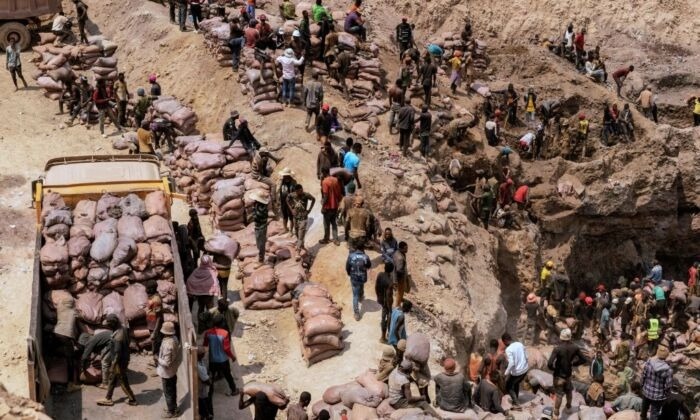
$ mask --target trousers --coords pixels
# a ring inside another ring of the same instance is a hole
[[[177,408],[177,377],[176,375],[170,378],[161,378],[162,382],[163,392],[168,412],[172,413],[176,412]]]
[[[659,401],[651,400],[643,396],[642,401],[642,405],[640,417],[641,420],[645,420],[648,418],[651,420],[658,420],[664,400]],[[649,411],[649,417],[648,413]]]
[[[267,239],[267,225],[259,228],[257,226],[255,229],[255,236],[256,246],[259,252],[258,257],[260,262],[264,261],[265,253],[265,247]]]
[[[356,315],[360,313],[359,307],[359,303],[364,299],[364,289],[365,283],[359,282],[351,281],[352,290],[353,294],[353,310]]]
[[[337,210],[327,210],[323,213],[324,233],[324,240],[329,240],[331,228],[332,228],[333,237],[334,241],[338,241]]]
[[[118,381],[123,392],[127,395],[129,401],[136,401],[135,396],[129,384],[128,378],[126,374],[127,366],[121,366],[118,364],[113,366],[112,375],[108,387],[106,397],[107,400],[111,400],[117,383]]]
[[[526,374],[522,374],[517,376],[511,375],[506,379],[505,386],[506,391],[512,400],[513,404],[518,404],[518,398],[519,394],[520,384],[525,378]]]
[[[233,377],[231,373],[229,361],[219,363],[215,362],[210,362],[209,367],[211,375],[214,376],[217,372],[223,376],[228,384],[230,388],[232,394],[236,392],[236,386]],[[210,398],[213,396],[214,386],[210,386],[209,393]]]

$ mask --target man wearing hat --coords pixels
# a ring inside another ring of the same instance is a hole
[[[239,112],[236,110],[231,110],[230,117],[226,121],[223,127],[223,137],[224,141],[230,141],[229,148],[232,143],[234,139],[238,137],[238,129],[236,126],[236,121],[239,117]]]
[[[291,209],[287,201],[288,196],[292,194],[296,185],[296,181],[294,179],[295,173],[289,168],[285,167],[278,173],[281,180],[280,183],[280,190],[279,194],[281,215],[285,232],[287,232],[294,229],[294,220]]]
[[[307,113],[305,122],[305,126],[308,131],[312,113],[315,117],[314,121],[318,116],[320,111],[320,107],[323,102],[324,92],[323,87],[319,79],[319,75],[317,71],[312,71],[312,79],[308,84],[304,85],[303,96]],[[328,131],[330,132],[330,127]]]
[[[260,190],[255,190],[251,193],[250,197],[254,202],[253,206],[252,217],[254,224],[256,246],[259,252],[258,256],[258,260],[261,264],[264,262],[265,252],[265,247],[267,239],[268,215],[268,207],[269,199],[261,194]]]
[[[462,373],[457,371],[457,366],[455,360],[451,358],[448,358],[443,361],[443,372],[435,376],[434,380],[435,384],[435,401],[438,407],[442,410],[453,413],[462,413],[473,406],[471,399],[471,386]]]
[[[396,37],[396,41],[399,47],[399,58],[403,60],[403,55],[406,50],[414,46],[414,42],[412,30],[412,26],[407,22],[408,18],[404,16],[401,23],[396,27],[395,33]]]
[[[532,345],[538,345],[541,331],[541,324],[540,319],[542,316],[542,309],[539,303],[539,301],[535,293],[529,293],[526,299],[525,308],[527,316],[527,325],[525,333],[526,338],[530,331],[532,331]]]
[[[287,48],[284,52],[284,56],[277,57],[276,62],[281,69],[282,81],[282,103],[284,103],[286,107],[289,107],[294,99],[296,78],[296,67],[302,65],[304,62],[304,56],[298,59],[294,57],[294,52],[292,48]]]
[[[642,408],[640,418],[642,420],[647,420],[647,411],[651,411],[650,420],[656,420],[659,418],[660,410],[664,402],[668,397],[672,388],[673,372],[671,368],[665,361],[669,355],[669,351],[667,347],[660,345],[655,357],[649,359],[644,366],[641,379],[642,385]]]
[[[315,123],[316,132],[317,136],[317,140],[322,143],[327,142],[331,131],[332,120],[332,116],[329,111],[330,111],[330,106],[328,103],[324,103],[321,108],[321,113],[316,116]]]
[[[572,334],[570,328],[563,328],[560,333],[560,344],[554,348],[548,362],[548,368],[553,371],[554,387],[556,394],[556,398],[554,410],[554,415],[556,418],[559,414],[563,396],[566,395],[566,411],[571,409],[573,387],[571,378],[574,366],[579,366],[586,363],[586,359],[578,346],[571,342]]]
[[[177,370],[181,361],[181,354],[179,341],[177,337],[174,323],[166,320],[159,331],[164,335],[160,348],[157,363],[157,374],[161,377],[163,389],[163,394],[166,402],[167,412],[161,417],[166,418],[171,418],[178,417],[180,414],[177,404]]]

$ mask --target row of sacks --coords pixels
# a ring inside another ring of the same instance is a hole
[[[49,288],[54,289],[66,288],[74,294],[85,290],[112,289],[123,290],[129,282],[156,279],[173,279],[172,262],[173,258],[170,246],[171,229],[165,195],[160,191],[147,194],[144,201],[136,193],[121,197],[105,194],[97,201],[87,199],[78,201],[71,210],[59,194],[49,193],[43,198],[44,208],[42,218],[43,245],[39,255],[42,273]]]
[[[250,156],[238,141],[228,148],[228,143],[221,141],[221,136],[217,134],[205,134],[207,135],[183,136],[176,139],[177,147],[173,154],[167,157],[165,163],[170,168],[178,188],[186,194],[190,203],[202,214],[213,212],[215,225],[219,230],[234,231],[244,227],[244,205],[252,206],[252,200],[245,201],[245,192],[258,184],[249,177],[251,171]]]
[[[337,355],[344,349],[341,333],[343,325],[341,318],[341,310],[334,302],[327,288],[317,283],[305,282],[296,287],[294,294],[293,307],[301,341],[302,354],[309,366],[315,363]]]
[[[63,309],[70,312],[73,308],[77,309],[78,326],[82,332],[90,332],[100,326],[106,314],[115,312],[124,322],[145,324],[145,310],[148,299],[146,292],[146,283],[153,289],[152,294],[159,293],[165,309],[174,312],[176,295],[173,270],[173,257],[171,246],[172,230],[164,194],[159,191],[147,194],[143,200],[137,194],[129,194],[122,197],[106,194],[97,201],[86,199],[78,201],[73,208],[67,207],[63,197],[56,193],[48,193],[43,199],[42,222],[43,245],[40,250],[39,256],[43,278],[51,294],[65,297],[69,295],[76,299]],[[43,310],[46,319],[49,325],[59,321],[50,314],[58,312],[57,299],[51,299],[53,310]],[[103,310],[103,299],[107,298],[109,311]]]
[[[283,233],[282,223],[273,220],[268,226],[267,238],[265,254],[265,263],[258,262],[259,251],[255,243],[254,224],[250,224],[244,229],[228,235],[240,244],[240,251],[237,256],[239,272],[237,276],[242,282],[241,296],[245,309],[278,309],[292,306],[293,290],[308,279],[308,274],[304,260],[305,255],[296,248],[296,239],[289,233]]]
[[[170,122],[181,132],[186,135],[192,134],[196,131],[195,126],[199,119],[193,109],[185,105],[177,98],[170,96],[161,96],[151,104],[151,109],[155,118],[161,118]]]
[[[385,101],[378,99],[372,99],[362,103],[361,105],[339,110],[340,115],[346,120],[352,121],[352,125],[349,130],[354,134],[365,139],[369,138],[375,133],[377,128],[380,124],[379,116],[387,112],[388,109]]]
[[[430,38],[429,42],[439,46],[446,52],[443,58],[450,58],[453,50],[459,50],[465,53],[465,57],[471,57],[471,67],[478,72],[484,72],[490,63],[490,58],[487,52],[487,44],[482,40],[474,38],[470,39],[466,42],[461,39],[460,33],[445,32],[439,35],[436,35]]]

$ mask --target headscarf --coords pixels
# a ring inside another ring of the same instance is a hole
[[[200,261],[200,264],[187,279],[186,286],[188,295],[201,296],[219,296],[219,288],[217,276],[217,271],[213,263],[212,257],[208,255],[203,255]]]

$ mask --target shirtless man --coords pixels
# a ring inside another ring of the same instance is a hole
[[[389,88],[388,92],[390,111],[389,120],[389,124],[390,134],[393,134],[393,129],[396,123],[395,119],[398,115],[399,109],[403,106],[405,99],[404,91],[402,88],[402,81],[398,78],[393,85]]]

